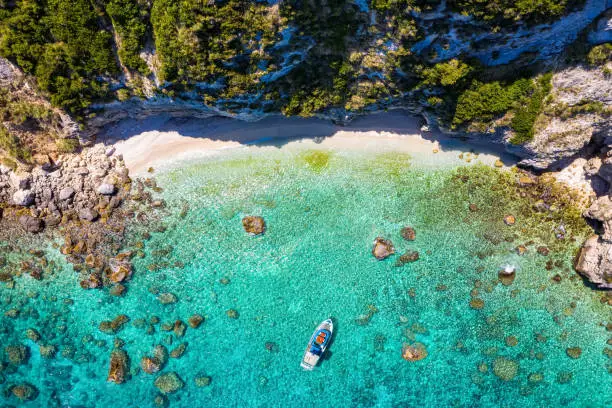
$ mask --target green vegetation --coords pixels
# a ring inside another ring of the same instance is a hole
[[[548,22],[565,14],[574,8],[583,4],[586,0],[448,0],[447,4],[456,11],[466,15],[471,15],[480,20],[488,22],[510,24],[516,21],[524,21],[535,24],[539,23]]]
[[[587,60],[590,66],[599,66],[603,65],[609,61],[612,61],[612,43],[605,43],[593,47],[590,51],[587,56]]]
[[[196,96],[206,103],[231,112],[249,108],[283,112],[288,115],[310,116],[330,107],[359,111],[376,102],[401,95],[408,91],[435,88],[435,92],[427,95],[430,105],[452,111],[460,96],[486,104],[486,98],[497,92],[504,98],[490,107],[467,107],[460,103],[455,118],[458,122],[495,115],[524,95],[514,95],[515,89],[506,85],[476,84],[474,80],[480,68],[470,62],[454,59],[429,65],[424,56],[413,54],[413,45],[423,37],[423,30],[444,32],[446,22],[436,20],[432,30],[429,22],[419,25],[417,13],[432,11],[440,5],[441,0],[370,0],[369,7],[377,12],[374,20],[354,3],[343,0],[287,0],[273,4],[259,0],[0,0],[0,55],[9,59],[36,78],[38,86],[55,106],[65,109],[80,119],[87,117],[87,109],[93,102],[116,98],[123,101],[133,96],[144,96],[150,67],[140,55],[148,41],[154,41],[156,50],[151,62],[162,85],[157,91],[171,97]],[[445,3],[454,11],[473,15],[493,31],[503,25],[546,22],[557,18],[582,4],[585,0],[449,0]],[[593,62],[609,57],[609,49],[602,45],[591,52]],[[115,86],[122,77],[122,69],[130,70],[129,82],[125,87]],[[35,116],[43,113],[25,112],[21,117]],[[479,95],[463,93],[467,89]]]
[[[56,140],[56,144],[57,150],[61,153],[74,153],[80,146],[78,139],[74,139],[63,138]]]
[[[447,87],[456,85],[470,73],[473,69],[471,66],[457,59],[452,59],[448,61],[439,63],[430,68],[424,69],[421,74],[423,78],[422,82],[424,85],[435,86],[442,86]]]
[[[140,52],[144,45],[147,28],[146,21],[147,23],[148,12],[147,8],[140,6],[138,0],[108,0],[106,3],[106,10],[116,31],[120,38],[120,43],[118,55],[121,61],[126,67],[132,70],[138,71],[145,76],[149,71],[145,61],[139,55]]]
[[[9,155],[21,161],[27,162],[31,160],[32,155],[30,150],[22,145],[21,140],[15,135],[11,133],[2,125],[0,125],[0,148],[7,152]]]
[[[469,89],[463,92],[458,98],[454,117],[452,121],[453,127],[467,123],[484,123],[492,120],[497,116],[509,112],[513,114],[510,125],[515,134],[510,141],[515,144],[520,144],[528,142],[533,138],[535,121],[543,108],[544,98],[550,93],[552,74],[548,73],[543,75],[536,79],[520,79],[508,84],[504,84],[498,81],[483,83],[474,81]]]
[[[482,122],[491,120],[496,116],[509,110],[513,105],[533,91],[533,85],[530,79],[520,79],[508,85],[504,85],[498,81],[487,83],[473,82],[471,87],[460,95],[458,99],[454,117],[452,123],[455,126],[476,120]]]
[[[48,92],[52,103],[71,112],[76,112],[88,106],[93,99],[103,97],[106,93],[106,85],[97,77],[112,74],[117,71],[111,45],[112,36],[109,32],[101,30],[98,15],[89,0],[50,0],[44,1],[22,0],[15,3],[15,7],[0,9],[0,55],[13,59],[27,72],[35,75],[42,90]]]

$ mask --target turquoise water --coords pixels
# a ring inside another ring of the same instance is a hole
[[[376,407],[431,406],[509,407],[524,406],[604,407],[612,405],[606,324],[611,320],[610,307],[600,303],[601,293],[588,290],[571,269],[571,259],[586,230],[568,225],[565,240],[555,239],[555,216],[530,213],[530,199],[507,199],[507,193],[496,192],[494,171],[471,165],[456,176],[456,168],[418,168],[407,155],[327,151],[243,149],[206,161],[194,162],[154,175],[167,203],[163,222],[168,229],[144,241],[144,258],[134,258],[136,272],[124,297],[113,297],[106,291],[86,291],[78,288],[78,277],[49,244],[45,256],[55,262],[42,282],[19,276],[14,288],[0,287],[3,310],[20,309],[18,318],[2,317],[2,344],[28,344],[32,355],[27,364],[3,368],[4,387],[27,380],[39,389],[39,397],[24,406],[154,406],[156,374],[139,373],[139,360],[160,343],[171,349],[186,341],[186,354],[169,362],[161,373],[176,372],[186,385],[167,397],[170,406],[274,407],[323,405]],[[318,322],[333,316],[336,329],[328,357],[312,372],[301,371],[299,363],[306,344]],[[122,385],[105,382],[114,337],[122,338],[131,360],[132,377]],[[196,312],[207,318],[198,329],[188,328],[183,338],[161,330],[161,323],[187,319]],[[61,352],[53,359],[42,359],[35,344],[23,336],[27,327],[38,328],[46,344],[56,344]],[[393,240],[398,254],[379,262],[369,252],[377,235]],[[268,227],[263,236],[248,236],[242,229],[241,218],[246,215],[262,215]],[[402,344],[417,341],[426,345],[428,357],[415,363],[401,359]],[[515,377],[505,382],[493,373],[494,361],[503,356],[519,365]],[[131,321],[115,336],[98,331],[99,323],[125,313]],[[516,280],[509,287],[498,283],[497,270],[507,262],[517,266]],[[395,266],[400,253],[417,249],[421,259],[403,266]],[[162,306],[155,294],[163,291],[177,295],[177,303]],[[404,241],[399,230],[406,225],[416,228],[416,241]],[[205,375],[213,379],[207,387],[196,387],[195,377]],[[517,216],[517,223],[509,228],[501,220],[507,212]],[[573,360],[566,353],[567,347],[581,347],[581,357]],[[2,247],[9,260],[18,261],[17,248]],[[469,307],[472,296],[485,301],[482,310]],[[547,257],[535,252],[538,245],[547,245],[552,251]],[[150,317],[160,317],[152,333],[146,333]],[[513,248],[526,243],[528,251],[520,257]],[[132,241],[138,242],[143,231],[135,226]],[[230,320],[226,311],[236,309],[239,318]],[[18,404],[16,398],[3,394],[7,404]],[[515,336],[519,343],[507,346],[507,336]],[[475,203],[481,210],[470,213],[468,204]],[[545,268],[550,259],[557,262],[552,271]],[[558,284],[550,279],[559,274]]]

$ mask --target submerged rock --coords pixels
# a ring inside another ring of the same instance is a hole
[[[499,357],[494,360],[493,365],[493,371],[495,375],[499,378],[504,381],[509,381],[513,379],[517,375],[519,368],[519,363],[511,359],[504,357]]]
[[[375,258],[379,260],[383,260],[395,253],[395,249],[392,242],[381,237],[377,237],[374,241],[373,247],[372,249],[372,253]]]
[[[17,398],[22,401],[31,401],[36,399],[39,393],[37,388],[31,384],[27,383],[22,383],[12,386],[10,389],[11,394]]]
[[[403,238],[407,240],[412,241],[416,239],[416,232],[414,228],[407,226],[403,228],[402,228],[400,233]]]
[[[242,220],[243,227],[246,232],[253,235],[259,235],[264,233],[266,228],[264,219],[259,216],[245,216]]]
[[[145,356],[141,359],[140,364],[140,365],[142,369],[145,373],[152,374],[160,371],[162,367],[162,363],[160,362],[158,358]]]
[[[157,378],[154,383],[155,387],[159,389],[161,393],[168,394],[173,393],[179,390],[184,386],[184,382],[180,378],[175,372],[171,372],[162,375]]]
[[[177,302],[178,300],[177,296],[172,293],[166,292],[158,294],[158,298],[159,302],[164,305],[173,304]]]
[[[569,357],[573,359],[579,359],[582,353],[582,349],[579,347],[570,347],[566,349],[566,353]]]
[[[112,351],[111,356],[108,376],[107,379],[108,382],[112,382],[120,384],[126,381],[129,368],[129,359],[128,355],[124,350],[120,349],[116,349]]]
[[[204,320],[204,319],[205,318],[198,314],[195,314],[188,318],[188,323],[191,328],[198,328]]]
[[[200,375],[195,377],[194,381],[196,386],[199,387],[206,387],[210,385],[212,381],[212,377],[205,375]]]
[[[419,258],[419,253],[418,251],[408,250],[398,258],[396,262],[396,266],[402,266],[408,263],[410,263],[418,260]]]
[[[5,353],[8,359],[9,363],[16,365],[22,365],[27,363],[29,359],[30,355],[30,351],[28,347],[20,344],[18,345],[10,345],[5,347]]]
[[[238,319],[239,315],[238,311],[234,309],[230,309],[226,311],[227,318],[228,317],[232,319]]]
[[[419,342],[416,342],[411,345],[405,343],[402,348],[402,356],[405,360],[413,362],[413,361],[417,361],[425,359],[428,355],[427,349],[426,349],[425,345]]]

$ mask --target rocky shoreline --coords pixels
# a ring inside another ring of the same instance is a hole
[[[121,155],[115,155],[115,148],[99,144],[83,150],[80,154],[64,155],[58,161],[31,168],[11,169],[0,165],[0,238],[12,242],[22,235],[47,233],[51,242],[59,240],[64,242],[59,249],[80,276],[80,284],[83,289],[110,287],[111,294],[120,295],[127,289],[123,284],[132,276],[131,258],[136,255],[135,251],[126,250],[128,245],[126,230],[134,223],[154,231],[157,227],[152,225],[159,217],[154,213],[165,205],[162,201],[153,200],[153,193],[160,190],[152,179],[132,180]],[[24,270],[37,280],[42,279],[42,273],[34,268]],[[8,272],[2,281],[12,281],[12,275]]]

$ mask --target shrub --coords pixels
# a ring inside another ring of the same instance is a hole
[[[2,125],[0,125],[0,148],[6,151],[11,157],[15,158],[20,161],[29,162],[32,156],[31,152],[28,148],[23,146],[21,141],[18,136],[12,134]]]
[[[600,45],[594,46],[590,51],[587,56],[587,60],[590,66],[600,66],[611,60],[612,60],[612,43],[605,43]]]
[[[448,61],[439,63],[430,68],[425,68],[421,74],[423,78],[422,84],[426,85],[437,86],[455,86],[460,80],[464,78],[472,71],[473,68],[457,59],[452,59]]]
[[[63,138],[62,139],[58,139],[55,143],[56,143],[57,150],[61,153],[73,153],[79,148],[80,144],[78,140],[79,139],[75,139]]]

